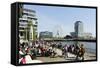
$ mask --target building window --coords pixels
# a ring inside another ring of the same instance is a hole
[[[20,32],[20,36],[23,36],[23,32]]]

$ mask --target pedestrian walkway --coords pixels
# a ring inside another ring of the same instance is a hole
[[[58,56],[54,57],[55,58],[45,57],[37,57],[37,60],[41,60],[43,62],[51,62],[64,61],[75,61],[76,55],[73,54],[68,52],[68,58],[61,57],[62,55],[62,50],[61,50],[57,48],[56,47],[56,52]],[[84,60],[95,60],[97,58],[95,56],[97,55],[90,53],[85,53],[84,58]]]
[[[48,56],[43,57],[45,56],[36,56],[36,59],[33,59],[33,61],[30,55],[25,55],[26,61],[26,63],[37,63],[50,62],[56,62],[67,61],[65,62],[70,61],[78,61],[76,59],[76,55],[69,52],[68,53],[68,57],[65,58],[62,54],[62,50],[58,48],[54,47],[53,50],[55,51],[56,55],[52,56],[54,57],[50,56],[46,57]],[[96,54],[85,52],[84,56],[84,60],[95,60],[96,58]],[[19,64],[21,60],[22,59],[19,59]],[[48,45],[47,48],[49,47]]]

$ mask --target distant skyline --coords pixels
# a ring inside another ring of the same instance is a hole
[[[49,31],[54,33],[55,36],[56,33],[58,29],[60,31],[60,35],[64,36],[66,35],[70,35],[70,32],[74,32],[74,23],[77,21],[82,21],[84,26],[83,29],[84,27],[84,32],[87,32],[92,33],[93,36],[96,36],[96,9],[87,8],[83,8],[69,7],[60,7],[52,6],[54,7],[50,6],[46,6],[32,5],[24,5],[24,9],[25,8],[29,9],[34,10],[36,11],[36,15],[38,19],[37,22],[38,20],[38,32],[45,31]]]

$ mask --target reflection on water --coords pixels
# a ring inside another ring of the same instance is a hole
[[[95,53],[96,53],[96,42],[86,42],[74,41],[63,41],[61,42],[64,47],[65,44],[70,45],[74,45],[72,44],[77,45],[84,44],[84,45],[86,52]]]

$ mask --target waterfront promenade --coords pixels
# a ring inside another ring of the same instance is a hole
[[[76,55],[72,54],[68,52],[68,58],[64,59],[66,58],[60,56],[61,50],[59,49],[57,49],[57,53],[58,55],[53,58],[49,57],[37,57],[37,60],[41,60],[43,62],[51,62],[64,61],[75,61]],[[95,60],[96,59],[96,55],[92,53],[88,53],[86,52],[84,56],[84,60]]]
[[[53,57],[38,57],[34,60],[31,60],[30,57],[27,57],[28,60],[25,62],[30,63],[37,63],[50,62],[56,62],[67,61],[65,62],[70,61],[78,61],[74,59],[76,58],[76,55],[73,54],[68,52],[68,58],[65,58],[61,56],[62,54],[62,50],[61,50],[57,48],[56,47],[56,51],[57,55],[56,56],[52,58]],[[95,60],[96,59],[96,55],[95,54],[86,52],[84,56],[84,60]]]
[[[77,58],[78,55],[79,57],[79,53],[83,53],[78,51],[79,50],[82,48],[82,43],[80,44],[76,43],[78,44],[76,46],[73,42],[73,46],[72,44],[69,44],[66,42],[67,44],[58,43],[60,42],[56,43],[58,42],[47,42],[43,41],[41,42],[34,42],[36,43],[31,46],[30,46],[31,44],[28,45],[24,44],[20,45],[20,49],[19,54],[20,56],[19,63],[22,62],[23,59],[25,59],[26,63],[38,63],[53,62],[60,62],[67,61],[65,62],[72,61],[77,61],[92,60],[96,60],[96,53],[88,50],[87,48],[83,46],[83,48],[86,50],[84,51],[83,49],[84,53],[84,59],[83,56]],[[68,58],[67,56],[68,53]],[[67,45],[68,44],[68,47]],[[64,45],[66,46],[63,46]],[[66,50],[68,51],[65,51]]]

